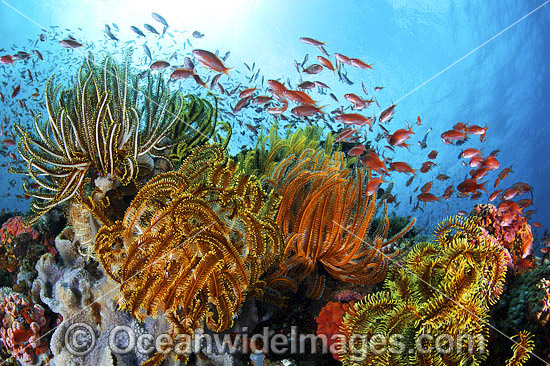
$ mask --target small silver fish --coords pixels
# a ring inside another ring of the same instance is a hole
[[[158,31],[152,26],[148,24],[144,24],[144,28],[150,32],[156,34],[156,35],[160,35]]]
[[[146,55],[152,60],[153,59],[152,56],[151,52],[149,48],[145,43],[143,46],[143,50],[144,49]]]
[[[131,26],[131,30],[140,36],[146,37],[145,36],[145,34],[138,28],[134,26]]]
[[[194,68],[194,64],[190,58],[189,57],[185,57],[184,60],[184,64],[187,69],[193,70]]]
[[[105,31],[107,35],[111,40],[118,41],[119,39],[115,36],[112,33],[109,25],[107,24],[105,24]]]
[[[204,34],[198,31],[194,31],[192,34],[193,37],[199,39],[205,36],[204,35]]]
[[[153,12],[152,15],[153,19],[154,19],[159,22],[164,26],[164,28],[163,35],[168,27],[168,24],[166,20],[160,15],[157,13]]]

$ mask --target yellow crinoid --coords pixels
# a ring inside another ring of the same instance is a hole
[[[121,285],[120,306],[139,319],[164,313],[173,326],[173,335],[190,334],[205,321],[208,328],[220,332],[232,326],[233,319],[247,295],[262,296],[263,281],[259,278],[282,256],[283,237],[274,219],[278,200],[264,192],[255,178],[236,171],[233,161],[225,157],[221,148],[206,146],[197,150],[183,162],[179,170],[158,175],[143,187],[134,199],[122,220],[101,229],[96,237],[95,250],[98,259],[111,277]],[[158,362],[163,356],[157,355],[151,362]]]
[[[364,192],[365,173],[360,169],[347,169],[343,153],[339,152],[328,154],[322,149],[305,149],[299,156],[291,155],[280,162],[267,180],[282,198],[276,219],[286,238],[284,258],[278,271],[270,275],[268,284],[276,289],[282,290],[291,289],[296,291],[300,282],[307,280],[309,297],[318,297],[323,289],[325,278],[319,271],[320,266],[335,279],[358,284],[372,284],[384,279],[389,261],[397,253],[390,245],[403,236],[414,224],[414,219],[402,230],[391,238],[387,238],[389,227],[386,203],[378,201],[384,208],[378,227],[371,231],[371,223],[377,211],[376,195],[367,197]]]
[[[342,336],[338,354],[344,366],[386,365],[479,365],[487,356],[489,306],[495,304],[501,294],[506,275],[507,253],[497,242],[484,240],[472,221],[457,217],[442,223],[435,232],[437,242],[417,244],[400,263],[396,263],[389,271],[382,291],[368,295],[361,301],[351,306],[345,315],[340,329]],[[515,355],[519,366],[525,359],[525,353]],[[381,347],[380,340],[384,340],[385,344]]]
[[[34,134],[21,126],[15,126],[19,136],[18,151],[28,168],[20,172],[29,175],[38,185],[38,189],[31,189],[24,184],[25,193],[35,198],[32,204],[33,215],[28,220],[32,223],[53,207],[73,199],[84,201],[96,187],[91,183],[99,176],[125,185],[136,179],[141,157],[145,155],[156,156],[167,154],[165,137],[176,122],[181,119],[183,110],[183,96],[179,93],[169,95],[166,84],[161,77],[154,79],[149,75],[146,87],[141,92],[138,88],[139,77],[130,70],[129,55],[121,66],[107,58],[100,64],[95,64],[90,55],[81,66],[72,89],[60,91],[61,86],[54,87],[51,79],[48,83],[45,92],[47,120],[41,123],[41,116],[37,115],[34,121]]]

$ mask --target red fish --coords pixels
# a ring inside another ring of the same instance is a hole
[[[488,173],[490,169],[485,167],[479,167],[478,169],[470,171],[470,175],[474,180],[478,180],[486,176]]]
[[[475,156],[480,156],[482,155],[479,149],[469,148],[467,148],[460,153],[459,158],[472,158]]]
[[[150,65],[150,69],[153,70],[162,70],[166,68],[171,65],[167,62],[162,60],[159,60],[154,62]]]
[[[244,99],[240,99],[233,109],[233,113],[237,113],[243,108],[249,104],[250,100],[250,98],[242,98]]]
[[[517,187],[511,187],[507,189],[503,192],[502,200],[510,200],[517,196],[519,192],[519,188]]]
[[[239,94],[239,98],[246,98],[250,96],[255,92],[257,88],[249,88],[244,90]]]
[[[21,88],[20,89],[20,85],[17,85],[19,86],[15,87],[11,96],[12,98],[16,97],[19,93]]]
[[[543,225],[538,222],[533,222],[531,225],[536,228],[541,228],[542,226]]]
[[[381,174],[383,170],[387,175],[387,172],[385,164],[385,159],[381,161],[376,153],[372,152],[369,152],[361,157],[361,163],[367,167],[368,168],[376,171]]]
[[[323,68],[321,65],[317,64],[313,64],[308,67],[303,69],[303,73],[304,72],[308,74],[316,74],[320,73],[323,69]]]
[[[12,139],[5,139],[1,141],[3,142],[2,143],[7,146],[15,146],[16,144],[14,140]]]
[[[268,103],[272,100],[272,97],[266,96],[256,96],[253,101],[255,105],[264,105]]]
[[[290,112],[298,117],[306,117],[311,116],[318,113],[323,113],[321,109],[324,107],[316,107],[311,105],[305,104],[293,108]]]
[[[449,179],[450,177],[444,174],[440,174],[435,178],[441,181],[444,181]]]
[[[452,185],[449,185],[446,189],[443,195],[443,198],[446,200],[450,199],[451,196],[454,190]]]
[[[287,110],[288,104],[289,103],[285,101],[283,105],[284,106],[276,107],[268,108],[267,113],[274,115],[279,115],[283,113]]]
[[[321,46],[325,45],[325,42],[321,42],[315,39],[307,37],[301,37],[300,40],[301,41],[304,43],[315,46]]]
[[[490,170],[494,170],[498,169],[500,165],[496,158],[493,156],[489,156],[483,161],[482,166],[482,167],[487,168]]]
[[[197,49],[192,51],[192,52],[196,59],[200,62],[205,66],[217,72],[222,72],[226,74],[230,69],[226,67],[221,59],[213,53],[209,51]]]
[[[372,119],[356,113],[352,113],[350,114],[341,114],[335,117],[335,119],[339,122],[349,125],[363,125],[368,124],[370,128],[372,123]]]
[[[354,104],[353,109],[362,109],[366,107],[367,105],[366,101],[361,98],[355,94],[351,93],[349,93],[344,95],[344,98],[348,101]]]
[[[437,197],[430,193],[422,193],[417,196],[417,198],[418,200],[424,202],[430,202],[439,201],[439,198],[441,197]]]
[[[404,143],[413,133],[411,128],[407,129],[400,129],[398,130],[393,134],[389,137],[389,141],[390,145],[395,146],[395,145],[399,146],[403,146],[408,148],[408,145]]]
[[[334,67],[330,60],[322,56],[317,56],[317,59],[321,65],[322,65],[328,69],[332,70],[330,71],[335,71]]]
[[[407,187],[410,186],[410,185],[414,179],[415,177],[414,175],[412,176],[407,180],[406,185]]]
[[[506,178],[509,175],[507,174],[514,172],[511,170],[512,166],[509,167],[504,169],[499,173],[498,178],[498,179],[502,180]]]
[[[393,104],[391,106],[386,109],[380,114],[379,121],[381,123],[388,121],[393,117],[394,111],[394,110],[396,106],[397,105]]]
[[[355,146],[348,151],[348,156],[354,157],[352,156],[358,156],[362,154],[365,150],[365,146],[363,145],[359,145]]]
[[[433,150],[428,154],[428,158],[434,160],[432,159],[436,159],[438,154],[438,152],[434,150]]]
[[[465,179],[464,181],[457,186],[458,191],[466,194],[470,193],[474,193],[480,190],[486,191],[484,187],[484,186],[486,182],[480,183],[479,185],[475,179]]]
[[[313,82],[309,81],[305,81],[298,85],[298,88],[302,89],[307,90],[315,88],[316,84]]]
[[[336,143],[345,141],[349,139],[354,133],[358,133],[356,129],[346,128],[347,129],[342,130],[336,138],[335,141]]]
[[[480,140],[482,143],[485,139],[487,128],[487,127],[486,123],[484,127],[482,127],[475,125],[468,126],[464,128],[465,133],[472,135],[480,135]]]
[[[13,64],[13,60],[12,56],[8,55],[5,55],[0,57],[0,63],[3,64],[7,65],[9,64]]]
[[[416,120],[417,126],[419,126],[421,125],[421,120],[420,116],[417,116],[417,122]]]
[[[496,190],[498,191],[495,191],[490,195],[488,200],[490,201],[488,202],[491,202],[495,200],[500,192],[502,191],[500,190]]]
[[[283,94],[289,99],[299,104],[304,104],[315,105],[316,103],[309,95],[301,91],[291,90],[284,90]]]
[[[178,68],[174,70],[170,76],[170,79],[174,80],[178,80],[191,77],[194,76],[194,71],[190,69],[182,68]]]
[[[351,66],[351,59],[348,57],[344,55],[338,53],[334,53],[334,55],[337,61]]]
[[[365,192],[367,196],[370,196],[374,194],[378,191],[379,187],[385,181],[382,181],[382,177],[378,177],[376,178],[372,178],[368,181],[367,186]]]
[[[412,169],[407,163],[403,162],[394,162],[390,164],[390,170],[405,173],[412,173],[414,176],[415,174],[416,169]]]
[[[0,101],[3,102],[4,102],[4,96],[0,91]]]
[[[420,170],[422,174],[423,173],[427,173],[432,167],[436,165],[434,162],[430,161],[427,161],[423,163]]]
[[[351,60],[350,58],[351,65],[364,70],[365,69],[372,69],[372,64],[368,64],[357,58],[352,58]]]
[[[464,140],[466,137],[465,133],[455,130],[450,130],[441,134],[441,138],[443,143],[447,144],[451,144],[451,141],[456,140]]]
[[[270,88],[274,93],[282,96],[287,89],[283,84],[278,81],[274,80],[268,80],[267,83]]]
[[[484,160],[482,156],[474,156],[470,161],[469,166],[475,168],[480,167],[482,164]]]
[[[421,187],[421,191],[422,193],[426,193],[430,191],[433,185],[433,183],[432,182],[428,182]]]
[[[464,131],[465,127],[466,129],[467,124],[460,122],[456,123],[453,127],[454,130],[460,131]]]

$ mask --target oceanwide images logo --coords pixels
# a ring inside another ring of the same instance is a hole
[[[437,352],[441,354],[457,353],[484,354],[486,341],[481,335],[466,334],[455,336],[444,334],[434,336],[430,334],[421,334],[412,342],[399,333],[386,337],[380,334],[376,334],[369,338],[362,335],[345,336],[341,334],[332,335],[330,343],[325,335],[305,334],[298,334],[297,327],[292,326],[288,334],[276,333],[268,327],[264,327],[262,333],[250,335],[245,327],[241,333],[214,334],[197,332],[193,335],[179,335],[175,338],[167,334],[154,335],[135,330],[129,326],[121,325],[111,329],[108,340],[111,353],[122,355],[134,352],[145,355],[174,353],[179,354],[201,353],[205,354],[236,353],[293,354],[305,354],[328,353],[336,354],[344,348],[348,358],[353,361],[360,361],[369,355],[386,353],[401,354],[428,353]],[[71,354],[82,357],[92,351],[97,344],[97,333],[92,326],[85,323],[74,323],[65,330],[64,338],[66,347]]]

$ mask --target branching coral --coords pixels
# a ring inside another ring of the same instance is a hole
[[[208,328],[215,331],[223,331],[231,326],[233,317],[248,294],[261,296],[263,283],[260,278],[282,255],[283,238],[274,220],[277,199],[266,195],[255,178],[236,172],[235,164],[224,156],[222,148],[206,146],[197,150],[183,162],[178,171],[162,174],[154,178],[140,190],[122,220],[101,229],[97,235],[95,247],[97,256],[109,275],[121,285],[120,305],[139,319],[157,315],[157,311],[163,311],[173,326],[174,336],[191,333],[205,320]],[[160,361],[162,355],[156,355],[152,362]]]
[[[164,153],[166,146],[163,140],[173,126],[183,116],[183,97],[179,93],[169,96],[165,82],[160,77],[154,82],[149,76],[148,85],[142,96],[138,89],[138,76],[131,72],[129,56],[121,67],[108,58],[101,64],[95,66],[93,58],[88,57],[79,71],[73,89],[60,92],[61,86],[53,87],[52,79],[48,82],[45,93],[47,112],[47,121],[41,124],[39,115],[34,119],[35,134],[27,132],[21,126],[15,126],[19,136],[18,151],[21,157],[28,165],[25,172],[40,186],[37,190],[24,186],[26,194],[35,198],[32,207],[34,215],[29,220],[33,222],[50,209],[62,203],[75,199],[86,202],[88,193],[84,187],[92,188],[90,183],[97,177],[106,177],[125,185],[136,179],[138,172],[138,160],[146,154],[154,156]]]
[[[332,277],[347,282],[363,284],[376,283],[384,278],[389,261],[396,253],[391,251],[391,245],[406,233],[414,225],[414,220],[393,237],[387,240],[389,226],[386,204],[378,228],[369,236],[370,225],[376,211],[376,194],[368,197],[364,194],[364,176],[362,170],[356,169],[354,177],[346,167],[342,152],[328,155],[321,149],[315,151],[306,148],[299,156],[292,155],[278,164],[269,180],[282,199],[277,216],[277,223],[282,229],[286,239],[285,258],[280,265],[280,269],[270,276],[269,286],[282,290],[290,288],[296,290],[301,281],[308,279],[308,294],[312,297],[319,297],[324,285],[324,278],[317,269],[320,264]]]
[[[486,345],[488,334],[487,324],[489,305],[494,304],[500,295],[505,278],[507,258],[504,249],[495,241],[485,240],[474,224],[458,217],[441,225],[436,232],[438,243],[425,243],[415,246],[401,264],[392,267],[384,284],[384,290],[367,296],[362,302],[356,303],[345,316],[341,330],[349,342],[343,342],[340,359],[347,365],[477,365],[487,357]],[[376,334],[381,334],[385,340],[402,342],[405,347],[403,352],[392,352],[391,345],[373,352],[369,341]],[[366,337],[353,341],[352,335],[360,335]],[[445,350],[451,352],[437,352],[436,344]],[[473,346],[469,352],[466,345]],[[469,334],[469,339],[460,338]]]

